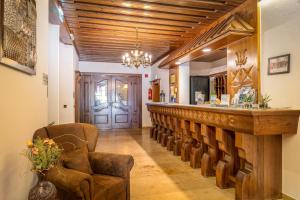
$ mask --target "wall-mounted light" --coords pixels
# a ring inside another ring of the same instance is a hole
[[[212,51],[213,50],[209,48],[205,48],[201,50],[206,53],[207,53]]]
[[[180,65],[182,63],[178,62],[175,62],[176,65]]]

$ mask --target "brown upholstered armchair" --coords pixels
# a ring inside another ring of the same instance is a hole
[[[34,137],[48,138],[52,138],[59,144],[63,146],[64,150],[69,151],[73,149],[82,147],[83,145],[87,145],[88,151],[89,162],[91,166],[93,173],[92,175],[84,173],[71,169],[67,168],[62,165],[56,167],[49,170],[45,178],[53,183],[54,183],[57,188],[60,199],[77,200],[75,199],[86,200],[130,200],[130,171],[133,166],[134,161],[132,156],[95,152],[94,153],[98,137],[98,131],[95,126],[87,124],[75,123],[77,124],[70,124],[50,126],[39,129],[35,132]]]

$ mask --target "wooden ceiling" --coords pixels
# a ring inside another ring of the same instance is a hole
[[[152,54],[154,62],[167,55],[172,51],[178,48],[188,41],[194,38],[201,30],[209,25],[219,18],[244,2],[246,0],[58,0],[63,9],[66,22],[67,28],[75,37],[74,43],[79,54],[79,60],[84,61],[113,62],[119,63],[123,54],[135,48],[136,34],[136,28],[138,28],[139,36],[139,42],[142,50]]]

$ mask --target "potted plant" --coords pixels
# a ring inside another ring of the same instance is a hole
[[[25,151],[25,155],[29,160],[32,164],[32,168],[31,170],[37,174],[39,179],[37,185],[31,189],[28,199],[39,199],[41,196],[46,197],[44,196],[50,197],[46,199],[52,199],[52,197],[56,196],[56,190],[54,185],[48,181],[45,181],[45,176],[48,170],[58,164],[62,151],[62,149],[53,140],[48,138],[42,139],[38,137],[38,138],[33,141],[27,141],[27,148]]]

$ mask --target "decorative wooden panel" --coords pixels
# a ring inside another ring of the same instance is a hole
[[[241,40],[229,45],[227,51],[227,66],[228,80],[227,84],[228,88],[228,92],[232,98],[239,89],[244,86],[250,86],[255,89],[259,93],[259,65],[258,60],[259,48],[257,38],[257,32],[253,36],[245,38]],[[257,1],[248,1],[240,10],[238,14],[248,21],[250,25],[256,29],[257,25]]]
[[[160,65],[160,67],[167,67],[173,64],[178,63],[183,63],[194,60],[202,56],[207,55],[201,50],[207,46],[213,50],[217,50],[224,47],[229,44],[240,39],[250,35],[254,32],[254,28],[250,25],[238,15],[232,15],[209,29],[208,29],[202,34],[197,35],[194,39],[190,41],[180,48],[171,53]]]

